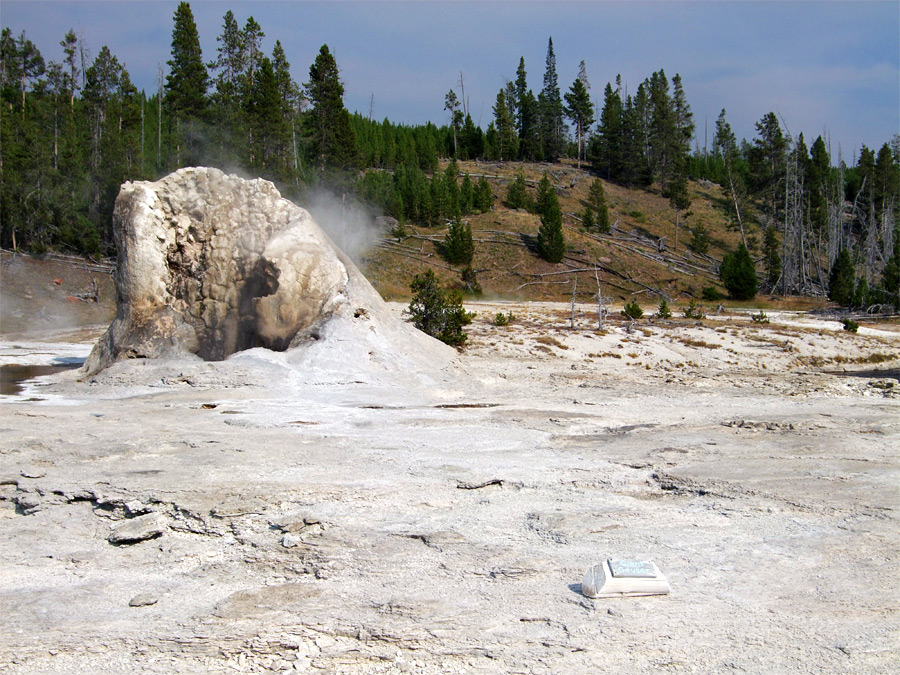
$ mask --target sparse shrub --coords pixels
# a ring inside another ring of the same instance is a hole
[[[474,268],[469,263],[461,272],[461,279],[464,285],[464,290],[474,295],[481,295],[482,291],[482,287],[478,281]]]
[[[667,301],[665,298],[662,298],[658,304],[657,313],[658,318],[663,319],[667,319],[671,318],[672,314]]]
[[[694,299],[691,299],[688,307],[685,309],[683,314],[685,318],[696,319],[703,319],[704,315],[702,310],[702,306],[699,306]]]
[[[717,302],[724,299],[724,295],[715,287],[710,285],[703,288],[701,292],[701,296],[703,300],[713,302]]]
[[[472,315],[463,309],[461,296],[457,290],[441,290],[433,271],[429,269],[424,274],[416,275],[410,286],[413,296],[405,313],[418,329],[452,346],[463,346],[468,336],[462,331],[462,327],[472,322]]]
[[[635,321],[643,317],[643,310],[634,299],[625,305],[622,311],[622,315]]]
[[[773,289],[781,275],[781,269],[782,263],[778,248],[780,248],[775,227],[771,226],[766,228],[763,241],[763,257],[765,272],[765,282],[769,289]]]
[[[692,236],[689,244],[689,248],[699,254],[705,254],[708,252],[710,243],[707,228],[702,224],[698,224],[691,228]]]
[[[763,324],[769,324],[769,320],[766,314],[762,309],[756,314],[751,314],[751,319],[754,323]]]
[[[498,312],[495,317],[495,326],[507,326],[515,320],[515,317],[511,311],[507,312],[509,313]]]
[[[585,210],[583,214],[582,221],[582,225],[584,229],[590,232],[594,229],[595,225],[595,221],[593,211],[589,205]]]
[[[399,240],[401,240],[407,237],[409,233],[406,227],[402,221],[398,220],[391,230],[391,234]]]
[[[870,303],[870,297],[871,293],[865,277],[862,277],[857,280],[856,288],[854,292],[852,306],[858,309],[866,310]]]
[[[858,322],[848,318],[843,321],[843,330],[854,333],[857,333],[859,326]]]

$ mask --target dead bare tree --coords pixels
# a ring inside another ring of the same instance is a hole
[[[597,293],[596,295],[598,303],[598,330],[602,330],[608,311],[608,309],[603,296],[599,278],[599,274],[596,266],[594,269],[597,286]]]
[[[578,278],[576,274],[573,279],[573,289],[571,301],[570,329],[574,329],[575,325],[575,308],[577,292],[577,280]]]

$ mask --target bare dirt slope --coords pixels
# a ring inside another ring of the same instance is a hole
[[[320,367],[260,349],[222,362],[122,362],[83,382],[71,371],[32,384],[0,406],[0,673],[233,672],[434,673],[767,672],[890,673],[898,663],[900,426],[897,334],[888,328],[847,335],[838,324],[785,314],[760,327],[740,313],[702,322],[641,323],[629,333],[619,320],[598,331],[586,308],[569,329],[569,309],[562,304],[480,304],[467,349],[451,367],[416,373],[341,370],[339,357]],[[653,559],[671,583],[669,596],[591,601],[579,592],[584,570],[607,557]],[[0,363],[87,353],[91,344],[40,344],[20,339],[0,344]],[[152,514],[162,536],[129,544],[108,542],[111,530]],[[881,369],[863,378],[825,373],[847,369]],[[492,325],[498,311],[515,315],[509,328]]]

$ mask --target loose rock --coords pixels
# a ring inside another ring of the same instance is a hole
[[[154,538],[163,534],[168,528],[164,514],[152,513],[126,520],[115,526],[108,536],[108,541],[113,544],[130,544]]]
[[[150,606],[155,604],[159,601],[157,597],[148,593],[142,593],[133,597],[129,602],[129,607],[137,607]]]

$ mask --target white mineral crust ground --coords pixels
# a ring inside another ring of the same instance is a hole
[[[580,308],[574,331],[565,305],[480,303],[467,350],[433,371],[373,365],[355,345],[316,360],[258,349],[221,361],[124,361],[82,382],[76,370],[44,378],[0,402],[0,673],[216,673],[289,671],[339,673],[593,673],[605,672],[894,673],[900,660],[900,461],[900,412],[897,327],[846,334],[835,321],[813,325],[797,315],[773,315],[765,328],[736,313],[696,325],[643,323],[630,335],[619,322],[598,333],[588,306]],[[579,592],[584,570],[608,557],[654,561],[672,586],[667,596],[590,600]],[[91,345],[32,341],[20,338],[0,344],[0,363],[47,363],[85,357]],[[167,527],[162,536],[114,546],[107,537],[124,519],[162,513]],[[871,354],[893,355],[880,377],[845,377],[822,372]],[[502,309],[516,316],[509,328],[494,327],[492,317]],[[820,368],[812,357],[833,359]]]

